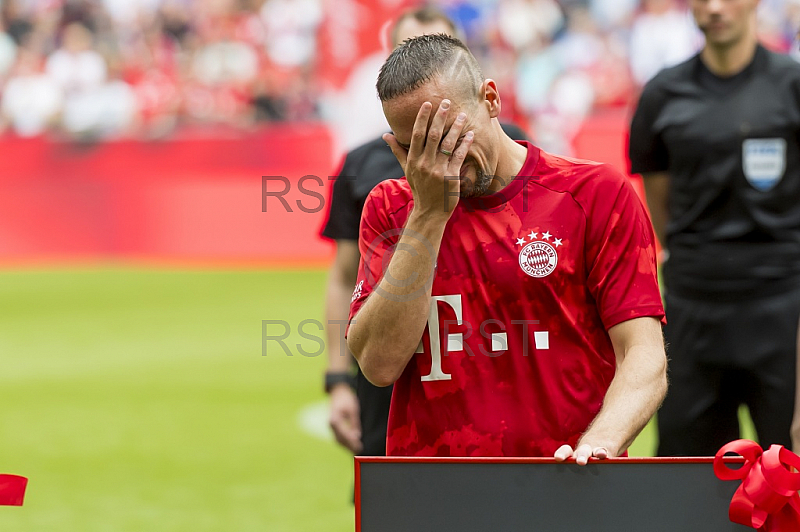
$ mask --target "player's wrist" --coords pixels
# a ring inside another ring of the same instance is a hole
[[[449,214],[445,214],[441,212],[431,212],[414,209],[410,214],[404,229],[404,236],[411,239],[410,243],[413,245],[417,242],[428,244],[424,246],[427,251],[430,251],[432,245],[434,251],[438,253],[446,225],[449,219]]]
[[[452,211],[447,210],[443,202],[439,203],[435,203],[426,207],[414,204],[409,215],[407,226],[414,225],[418,226],[418,230],[442,230],[452,215]]]
[[[326,371],[324,378],[324,389],[325,393],[330,394],[336,389],[348,389],[352,391],[355,387],[355,377],[350,371]]]
[[[347,383],[340,383],[331,387],[329,394],[334,403],[337,399],[341,398],[341,400],[349,400],[349,398],[355,396],[355,389],[351,384]]]

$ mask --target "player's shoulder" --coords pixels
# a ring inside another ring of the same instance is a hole
[[[355,157],[362,157],[377,151],[383,152],[388,150],[390,153],[391,150],[385,141],[380,136],[358,146],[350,151],[348,155],[352,155]]]
[[[397,179],[390,179],[380,182],[372,189],[367,198],[367,202],[371,204],[376,204],[379,208],[384,210],[389,213],[394,213],[405,208],[409,208],[414,197],[409,184],[405,177]]]
[[[647,82],[642,89],[637,109],[639,112],[642,108],[651,113],[657,113],[673,95],[692,91],[697,83],[695,74],[700,61],[698,53],[684,62],[663,69]]]
[[[365,200],[370,191],[381,181],[389,179],[396,179],[403,176],[403,170],[387,143],[382,138],[378,137],[360,146],[349,152],[340,175],[350,176],[353,195],[361,201]]]
[[[391,149],[380,136],[369,141],[354,148],[347,153],[345,157],[345,165],[358,165],[363,164],[364,161],[370,157],[373,157],[377,154],[381,154],[387,151],[391,156]]]
[[[766,67],[768,72],[783,79],[790,77],[794,79],[800,79],[800,63],[794,58],[786,54],[773,51],[761,46],[759,52],[764,54]]]
[[[699,53],[684,61],[678,64],[662,69],[645,84],[643,92],[657,92],[670,89],[674,84],[685,82],[692,79],[699,60]]]
[[[611,165],[606,163],[554,154],[542,151],[540,157],[540,163],[538,169],[538,179],[532,181],[535,186],[543,187],[553,192],[569,194],[578,203],[584,206],[601,198],[615,197],[623,187],[629,186],[628,177]]]
[[[607,163],[555,154],[542,151],[540,157],[540,164],[537,170],[541,170],[543,179],[538,182],[556,189],[566,192],[577,186],[588,184],[613,183],[622,183],[627,179],[619,170]]]

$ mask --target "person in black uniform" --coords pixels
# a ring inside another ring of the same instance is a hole
[[[359,227],[362,209],[368,194],[382,180],[403,178],[404,171],[384,140],[379,137],[347,153],[334,182],[327,220],[321,235],[336,242],[335,259],[329,273],[326,297],[328,363],[325,376],[325,389],[330,395],[329,422],[337,441],[352,452],[366,456],[385,456],[387,423],[392,387],[376,387],[365,378],[345,346],[343,338],[348,315],[350,300],[355,286],[360,256],[358,248]],[[395,23],[391,32],[391,41],[394,48],[410,37],[427,34],[442,33],[453,35],[458,33],[454,23],[444,13],[432,8],[423,8],[402,14]],[[527,140],[524,132],[514,125],[503,125],[504,130],[515,140]]]
[[[659,455],[713,455],[722,445],[739,437],[738,409],[743,403],[749,408],[761,444],[791,445],[790,429],[795,401],[796,338],[800,311],[800,65],[787,56],[770,52],[759,44],[756,35],[757,0],[689,0],[696,21],[707,40],[701,53],[684,63],[662,71],[645,86],[631,123],[629,151],[632,173],[642,173],[654,227],[668,258],[663,267],[667,321],[665,331],[670,359],[670,391],[658,415]]]

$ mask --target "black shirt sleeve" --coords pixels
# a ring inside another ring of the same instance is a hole
[[[655,124],[663,104],[662,99],[659,95],[660,91],[654,82],[657,78],[646,84],[631,122],[628,151],[630,162],[630,173],[635,174],[654,172],[660,172],[668,170],[668,155],[667,150],[659,131],[656,130]]]
[[[346,157],[333,183],[328,209],[327,220],[321,233],[322,236],[333,240],[358,240],[361,211],[358,200],[353,193],[353,187],[357,171],[357,164],[351,151]]]

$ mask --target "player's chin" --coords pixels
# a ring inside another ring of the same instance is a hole
[[[459,193],[460,197],[470,197],[472,192],[474,188],[474,173],[468,165],[463,165],[460,171],[459,179],[460,183],[460,189]]]
[[[463,183],[468,180],[473,180],[475,176],[474,169],[470,163],[464,163],[461,167],[459,172],[460,180]]]
[[[459,196],[462,198],[472,198],[477,196],[475,188],[475,184],[473,180],[469,178],[462,178],[460,181],[460,185]]]

